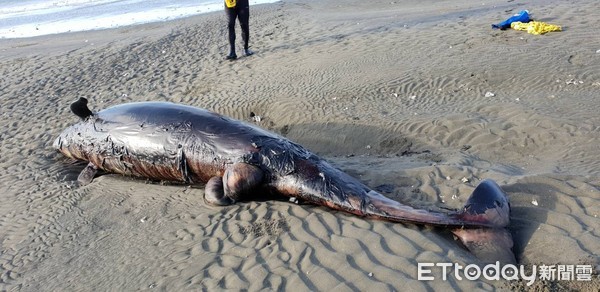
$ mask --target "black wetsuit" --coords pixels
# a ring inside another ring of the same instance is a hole
[[[229,41],[230,47],[230,55],[235,55],[235,41],[236,37],[235,30],[235,24],[236,18],[239,18],[241,28],[242,32],[242,38],[244,42],[244,49],[248,51],[249,31],[249,0],[237,0],[237,5],[233,8],[228,8],[225,5],[225,10],[228,20]]]

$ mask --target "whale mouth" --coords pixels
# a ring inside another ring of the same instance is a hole
[[[52,146],[55,150],[60,151],[60,150],[62,147],[62,137],[60,136],[58,137],[53,141]]]
[[[73,102],[70,106],[70,108],[72,112],[83,120],[85,120],[89,117],[93,115],[92,111],[88,108],[87,103],[88,105],[88,101],[86,98],[80,97],[77,101]]]

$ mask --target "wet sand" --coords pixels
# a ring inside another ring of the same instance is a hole
[[[525,265],[588,264],[600,271],[600,124],[598,100],[600,89],[600,12],[595,0],[538,2],[534,1],[368,1],[351,0],[333,3],[301,0],[251,7],[251,47],[257,54],[231,62],[223,59],[228,49],[224,17],[220,12],[170,22],[18,40],[0,40],[0,126],[0,290],[46,291],[135,290],[292,290],[296,291],[483,290],[528,288],[521,282],[456,280],[417,281],[417,264],[427,262],[477,263],[477,259],[460,246],[446,230],[364,219],[320,207],[275,201],[247,202],[224,208],[208,207],[203,201],[203,188],[150,182],[113,175],[102,175],[83,188],[74,183],[84,165],[67,160],[50,147],[56,135],[79,119],[69,111],[69,104],[81,96],[89,99],[92,111],[131,101],[171,101],[205,108],[267,128],[303,145],[370,186],[403,203],[426,208],[460,208],[481,179],[495,179],[509,195],[513,209],[511,226],[518,262]],[[563,26],[563,31],[537,36],[514,30],[492,30],[490,26],[523,9],[528,9],[535,19]],[[537,281],[533,289],[568,288],[594,292],[600,288],[597,273],[592,282],[564,281]],[[250,118],[251,112],[262,117],[258,123]]]

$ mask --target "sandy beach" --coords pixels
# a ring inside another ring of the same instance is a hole
[[[112,29],[0,41],[0,291],[86,291],[181,290],[398,291],[506,290],[559,291],[598,291],[600,287],[600,61],[600,7],[596,0],[548,1],[517,0],[461,1],[334,1],[286,0],[252,7],[250,20],[252,56],[225,61],[228,48],[224,13],[212,13],[178,20]],[[592,281],[538,280],[529,288],[523,281],[460,280],[449,274],[446,280],[422,281],[417,280],[417,263],[479,263],[447,230],[366,219],[322,207],[276,201],[245,202],[221,208],[207,206],[203,200],[203,187],[150,182],[116,175],[102,175],[86,186],[78,187],[75,180],[85,164],[69,161],[51,147],[61,130],[78,121],[68,105],[80,97],[87,97],[94,112],[121,103],[139,101],[169,101],[200,107],[261,126],[307,147],[339,168],[395,200],[413,206],[435,209],[460,208],[481,179],[495,179],[509,195],[512,211],[510,228],[519,265],[592,265]],[[491,26],[524,9],[529,10],[534,19],[562,26],[563,30],[539,36],[513,30],[492,30]],[[261,116],[260,122],[251,118],[251,113]]]

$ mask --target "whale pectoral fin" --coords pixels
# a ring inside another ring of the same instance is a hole
[[[81,172],[79,175],[77,180],[79,185],[82,186],[86,185],[92,182],[92,181],[98,170],[98,168],[94,164],[90,162]]]
[[[246,163],[235,163],[226,169],[223,177],[213,177],[206,183],[204,201],[210,205],[223,206],[230,205],[242,199],[245,194],[254,189],[262,183],[264,175],[260,168]]]
[[[235,163],[226,169],[223,179],[224,185],[224,190],[226,195],[236,201],[243,199],[243,196],[260,185],[263,181],[264,174],[260,168],[246,163]]]
[[[225,195],[224,189],[223,178],[221,177],[212,177],[207,183],[205,187],[205,192],[204,199],[207,204],[215,206],[227,206],[235,203],[233,199]]]

